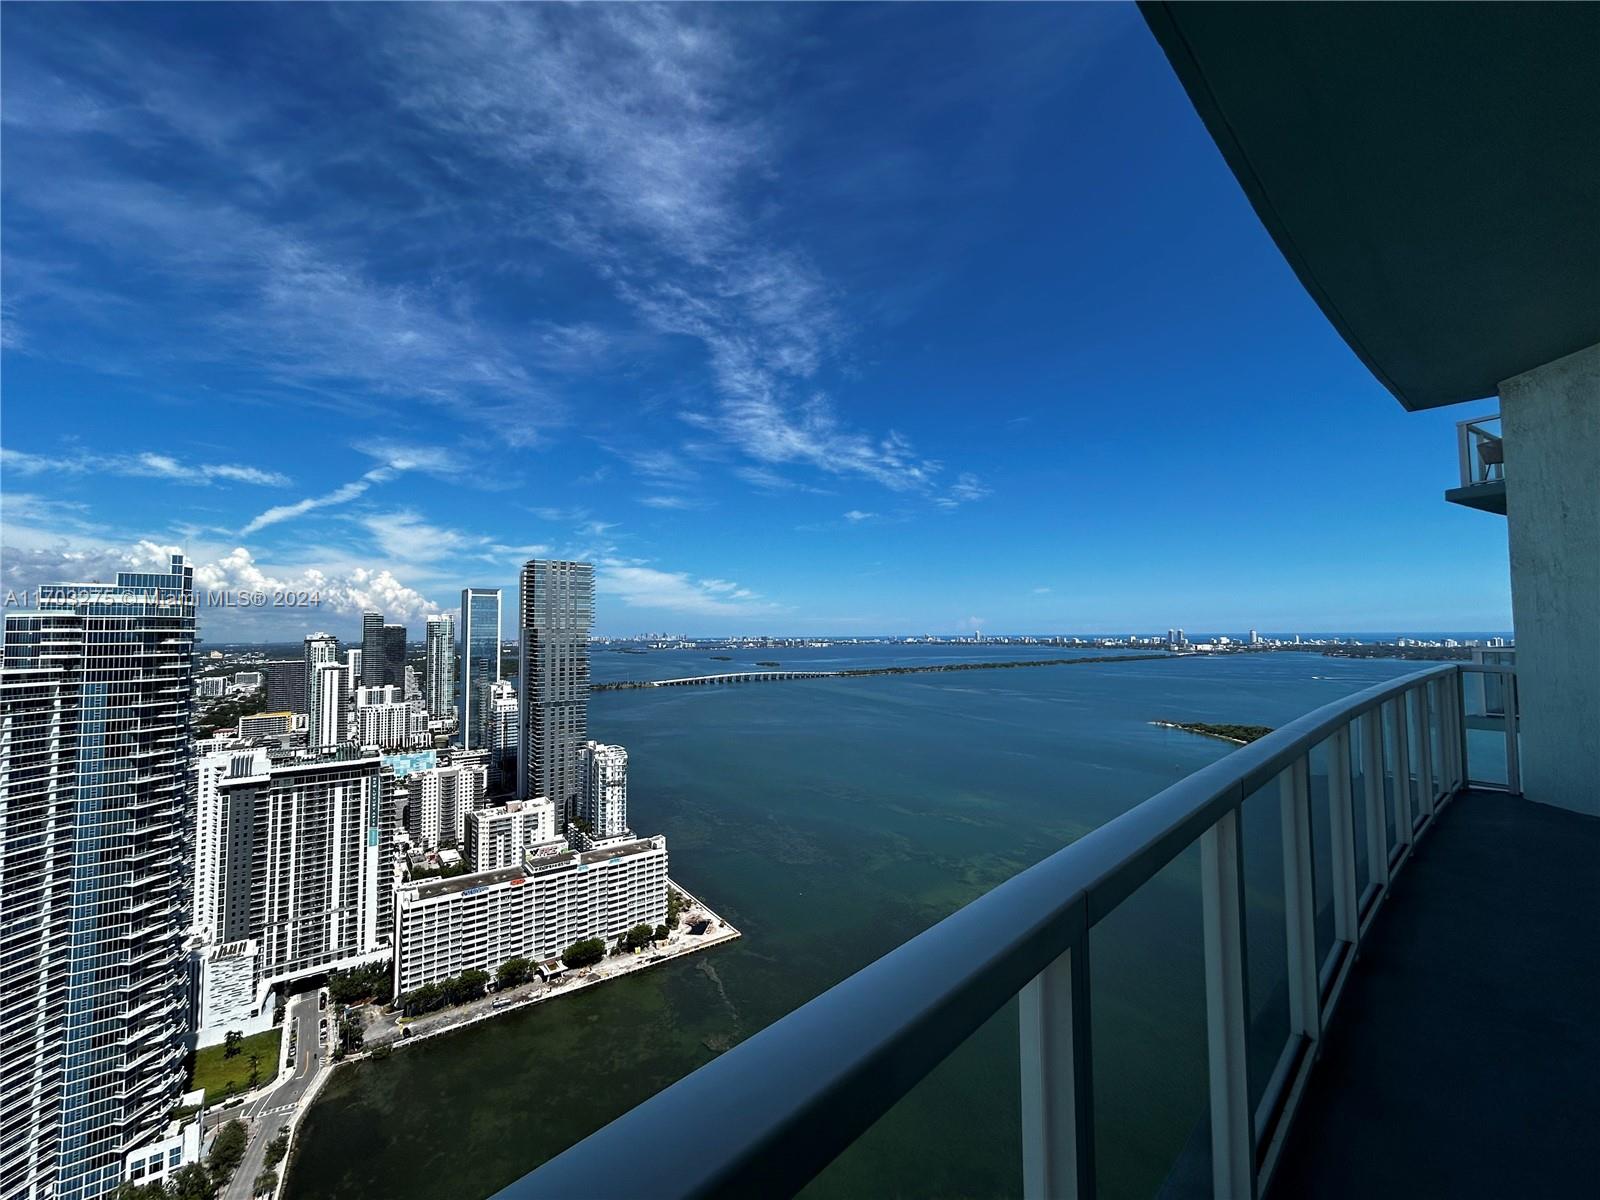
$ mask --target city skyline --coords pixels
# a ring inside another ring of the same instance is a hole
[[[1132,9],[1015,7],[992,13],[788,8],[752,21],[711,9],[616,10],[605,23],[560,10],[413,9],[380,24],[362,10],[101,10],[90,31],[68,9],[12,9],[4,45],[7,251],[4,572],[8,589],[157,568],[179,547],[196,566],[196,589],[317,591],[320,608],[203,608],[208,639],[289,641],[381,611],[416,635],[465,585],[509,589],[528,556],[594,560],[597,633],[854,632],[1163,628],[1177,609],[1191,627],[1456,630],[1509,627],[1504,533],[1436,500],[1454,473],[1453,411],[1403,415],[1330,329],[1270,245]],[[275,70],[314,45],[343,65],[291,80]],[[595,73],[594,106],[575,109],[559,82],[576,69]],[[941,84],[902,104],[889,58]],[[529,146],[564,170],[530,170]],[[1310,417],[1337,397],[1338,422]]]

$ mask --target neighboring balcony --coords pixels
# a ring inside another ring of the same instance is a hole
[[[1500,414],[1458,422],[1457,429],[1460,486],[1445,491],[1445,499],[1450,502],[1501,515],[1506,515],[1504,467],[1504,451]]]

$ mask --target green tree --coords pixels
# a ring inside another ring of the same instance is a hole
[[[654,935],[654,928],[645,922],[632,927],[624,937],[625,948],[631,951],[642,949],[650,945]]]
[[[227,1180],[243,1158],[248,1140],[247,1128],[242,1121],[235,1119],[223,1125],[215,1135],[207,1161],[209,1172],[219,1183]]]
[[[496,986],[501,989],[511,988],[526,982],[533,974],[533,966],[528,958],[517,956],[503,962],[496,973]]]
[[[250,1067],[249,1086],[253,1088],[259,1085],[261,1077],[260,1063],[262,1058],[259,1053],[252,1051],[248,1058]]]
[[[259,1173],[254,1182],[254,1195],[259,1196],[269,1195],[276,1189],[278,1182],[276,1170],[268,1169]]]
[[[669,930],[665,924],[659,924],[655,929],[653,939],[658,942],[666,940],[669,935]]]
[[[675,890],[669,888],[667,902],[667,916],[666,925],[669,930],[676,930],[680,923],[680,915],[686,906],[682,894]]]
[[[230,1030],[225,1034],[224,1047],[224,1058],[236,1057],[240,1052],[244,1037],[243,1032],[236,1030]]]
[[[211,1200],[215,1196],[221,1181],[213,1179],[204,1166],[197,1163],[182,1167],[167,1179],[167,1194],[170,1200]]]
[[[561,957],[568,967],[576,969],[591,966],[602,961],[607,953],[604,941],[598,938],[591,938],[575,942],[564,951]]]

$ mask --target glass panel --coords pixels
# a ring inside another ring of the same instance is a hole
[[[1090,978],[1093,1053],[1096,1171],[1099,1197],[1141,1199],[1155,1195],[1210,1197],[1211,1181],[1203,932],[1199,888],[1200,848],[1196,842],[1090,931]],[[928,1194],[919,1184],[908,1191]]]
[[[1398,802],[1396,748],[1396,722],[1395,709],[1398,701],[1388,701],[1381,706],[1382,741],[1381,746],[1381,759],[1383,766],[1383,784],[1385,827],[1387,832],[1386,842],[1392,857],[1398,844],[1396,833],[1396,807]]]
[[[1244,861],[1248,1028],[1247,1057],[1251,1112],[1255,1113],[1288,1040],[1289,1024],[1281,806],[1279,784],[1276,778],[1244,799]]]
[[[1468,779],[1474,782],[1505,786],[1507,781],[1504,703],[1504,692],[1498,675],[1469,671],[1464,674],[1464,720],[1466,728]]]
[[[1432,768],[1432,782],[1435,798],[1442,796],[1448,788],[1449,760],[1444,739],[1443,707],[1446,702],[1447,692],[1443,683],[1436,681],[1428,684],[1429,714],[1429,744]]]
[[[1319,969],[1326,960],[1334,941],[1331,811],[1330,805],[1329,766],[1333,744],[1330,739],[1313,748],[1309,755],[1309,778],[1312,833],[1312,861],[1315,904],[1315,960]]]
[[[1012,1196],[1022,1194],[1018,1002],[1014,997],[805,1187],[798,1195],[807,1198],[910,1195],[971,1196]]]
[[[1352,785],[1352,807],[1357,901],[1363,896],[1373,880],[1367,842],[1367,815],[1363,750],[1363,721],[1355,720],[1349,726],[1350,770]]]
[[[1413,689],[1404,696],[1404,709],[1407,721],[1407,756],[1410,809],[1413,822],[1419,820],[1423,811],[1421,801],[1424,755],[1427,751],[1424,726],[1422,689]]]

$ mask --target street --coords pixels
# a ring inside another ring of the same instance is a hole
[[[256,1177],[262,1171],[267,1145],[283,1126],[289,1123],[298,1104],[325,1065],[319,1025],[318,993],[313,991],[292,997],[285,1019],[285,1036],[296,1029],[296,1056],[293,1075],[264,1095],[229,1114],[227,1119],[244,1118],[249,1126],[249,1139],[245,1155],[223,1194],[223,1200],[251,1200]]]

